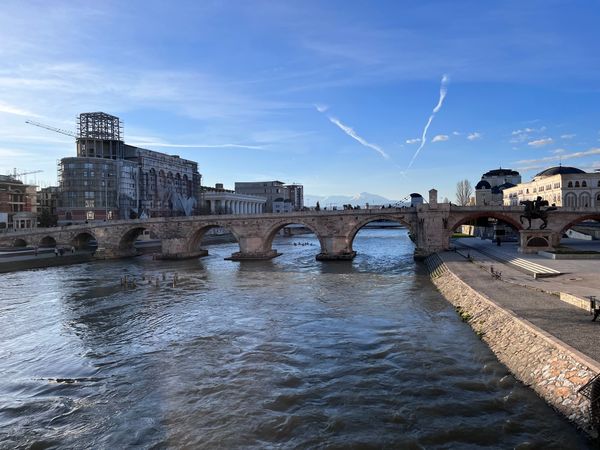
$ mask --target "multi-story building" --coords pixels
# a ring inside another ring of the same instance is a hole
[[[264,212],[270,213],[274,212],[274,203],[277,199],[281,198],[285,200],[289,200],[292,210],[300,210],[304,207],[303,186],[298,184],[291,184],[287,185],[280,181],[264,181],[260,182],[235,182],[235,193],[259,196],[266,198],[266,202]]]
[[[228,190],[224,188],[222,183],[217,183],[214,188],[203,186],[201,194],[201,212],[208,214],[258,214],[263,212],[266,202],[266,198],[254,195],[236,193],[234,190]]]
[[[32,185],[28,185],[15,178],[10,176],[0,175],[0,229],[22,229],[35,228],[37,225],[37,209],[36,186]]]
[[[504,205],[518,205],[521,200],[536,200],[538,196],[555,206],[573,208],[600,208],[600,172],[589,173],[575,167],[561,166],[555,166],[547,169],[535,175],[531,181],[504,190]]]
[[[498,206],[503,204],[503,191],[508,188],[513,187],[521,182],[521,177],[518,172],[510,169],[505,169],[499,168],[484,173],[475,188],[475,205],[481,206],[490,205]]]
[[[176,155],[170,155],[125,144],[122,127],[119,118],[102,112],[81,114],[78,121],[77,156],[62,159],[59,164],[59,181],[60,195],[57,210],[60,224],[97,220],[128,219],[126,218],[183,215],[192,215],[198,208],[201,179],[196,162],[183,159]]]

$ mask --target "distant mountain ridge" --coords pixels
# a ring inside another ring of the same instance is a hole
[[[358,205],[364,207],[367,203],[370,205],[385,205],[398,203],[398,201],[384,197],[379,195],[365,192],[351,196],[339,195],[323,196],[304,194],[304,200],[305,206],[311,207],[316,205],[317,200],[321,207],[337,206],[340,207],[345,204]]]

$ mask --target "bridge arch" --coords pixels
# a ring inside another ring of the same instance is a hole
[[[18,238],[13,241],[13,247],[25,247],[28,245],[26,240],[22,238]]]
[[[82,230],[74,234],[70,241],[71,245],[77,249],[81,249],[90,246],[90,241],[97,241],[95,236],[92,231],[88,230]]]
[[[234,227],[218,222],[203,224],[200,227],[194,228],[187,238],[187,248],[189,252],[193,252],[198,250],[205,236],[206,232],[212,229],[219,228],[225,229],[231,233],[234,237],[239,246],[240,239],[240,235]]]
[[[48,235],[43,237],[39,240],[39,245],[42,247],[55,247],[57,243],[56,239],[53,237]]]
[[[480,212],[467,213],[463,216],[460,216],[452,221],[452,217],[449,218],[449,225],[446,230],[447,237],[450,238],[458,227],[472,221],[483,218],[493,218],[510,225],[518,231],[523,230],[523,225],[517,220],[515,216],[508,215],[500,212],[488,211],[478,211]]]
[[[600,212],[596,212],[598,213],[583,214],[571,219],[563,225],[562,224],[558,235],[559,239],[571,228],[576,225],[582,222],[589,221],[595,221],[600,222]]]
[[[368,224],[374,222],[381,221],[392,222],[396,222],[408,228],[410,233],[414,233],[412,223],[406,220],[403,215],[389,215],[374,215],[360,218],[347,233],[347,243],[349,251],[353,251],[353,246],[354,240],[359,231],[363,228]]]
[[[322,251],[325,249],[323,239],[316,226],[312,224],[307,221],[297,218],[292,218],[288,219],[279,221],[271,226],[266,232],[264,240],[264,251],[271,251],[272,249],[273,242],[278,232],[288,225],[301,225],[308,229],[313,233],[314,233],[318,240]]]
[[[119,239],[119,243],[118,247],[120,251],[126,251],[131,253],[135,253],[136,251],[134,244],[137,239],[147,230],[152,231],[148,226],[141,224],[129,228],[123,233]]]

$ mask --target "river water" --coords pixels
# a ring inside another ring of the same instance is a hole
[[[527,388],[516,381],[433,287],[424,269],[412,261],[413,246],[404,230],[361,230],[353,245],[359,253],[354,262],[321,263],[313,259],[319,248],[313,235],[277,239],[274,246],[285,254],[271,261],[240,263],[222,260],[238,248],[233,244],[211,246],[209,257],[193,261],[157,262],[145,257],[0,275],[0,448],[220,448],[588,448],[586,439]],[[119,280],[124,275],[137,279],[137,288],[123,288]],[[172,282],[174,272],[180,277],[176,286]]]

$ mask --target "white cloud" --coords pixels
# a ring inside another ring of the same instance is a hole
[[[407,170],[411,168],[415,160],[424,146],[426,142],[426,137],[428,129],[430,126],[436,113],[441,109],[442,105],[447,93],[447,84],[450,78],[445,74],[444,74],[441,81],[439,99],[438,103],[434,108],[423,130],[420,146],[417,149],[410,161],[408,165]]]
[[[329,106],[327,105],[320,104],[316,104],[314,105],[318,112],[322,113],[328,110],[329,108]]]
[[[419,138],[414,138],[412,139],[408,139],[405,141],[407,145],[408,144],[417,144],[421,142],[421,139]]]
[[[350,127],[340,122],[338,118],[332,117],[328,117],[330,121],[336,125],[345,133],[357,141],[362,145],[369,148],[373,149],[386,159],[389,159],[389,155],[380,147],[375,144],[370,143],[360,136]]]
[[[574,138],[577,135],[575,134],[564,134],[560,136],[562,138],[560,139],[565,139],[565,140]]]
[[[447,135],[437,135],[433,137],[432,141],[433,143],[437,142],[441,142],[449,140],[449,136]]]
[[[0,113],[5,113],[10,114],[27,117],[40,117],[39,115],[31,112],[25,109],[20,108],[0,101]]]
[[[509,142],[512,143],[522,143],[532,138],[531,134],[538,134],[544,132],[547,128],[543,126],[539,128],[531,128],[529,127],[522,129],[515,130],[511,132],[512,137]]]
[[[455,136],[459,136],[463,134],[462,133],[458,131],[454,131],[451,133]]]
[[[560,154],[565,152],[565,149],[559,148],[557,149],[556,149],[552,151],[551,152],[551,153],[556,154]]]
[[[468,140],[473,141],[478,140],[482,138],[482,134],[478,132],[471,132],[467,137]]]
[[[535,140],[528,143],[529,146],[535,147],[539,147],[544,146],[550,144],[554,142],[552,138],[544,138],[536,140]]]
[[[154,147],[177,148],[233,148],[256,149],[262,149],[265,147],[254,145],[249,145],[228,143],[222,144],[177,144],[162,142],[130,142],[130,145],[133,145],[143,147]]]
[[[550,156],[537,159],[523,160],[516,161],[516,164],[534,164],[552,161],[558,161],[579,158],[585,157],[587,156],[600,154],[600,148],[593,148],[587,151],[577,152],[566,154],[562,153],[555,156]]]

